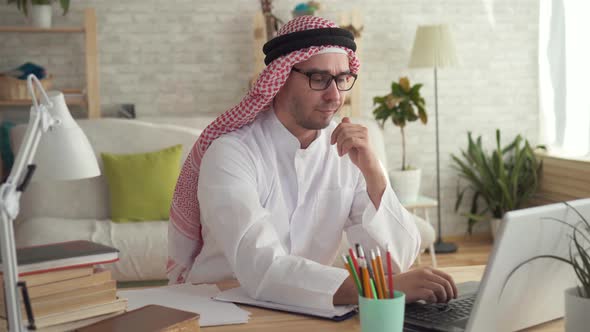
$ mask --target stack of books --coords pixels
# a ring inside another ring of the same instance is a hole
[[[117,298],[116,281],[112,279],[110,271],[98,269],[97,265],[118,261],[118,250],[113,248],[88,241],[71,241],[40,246],[21,248],[17,249],[19,281],[25,281],[32,309],[35,325],[38,331],[69,331],[119,314],[125,311],[127,307],[127,300]],[[4,300],[4,287],[0,291],[0,330],[6,329],[7,325],[6,304]],[[21,301],[22,319],[26,320],[25,304]]]

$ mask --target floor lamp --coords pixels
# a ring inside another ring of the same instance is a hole
[[[8,322],[9,332],[35,330],[34,320],[26,289],[26,283],[18,281],[18,268],[13,223],[19,212],[21,195],[36,172],[36,179],[51,180],[69,180],[93,177],[100,175],[100,170],[93,150],[86,136],[71,116],[62,93],[57,91],[46,93],[37,78],[33,75],[29,75],[27,82],[33,105],[31,109],[29,124],[19,149],[11,172],[6,182],[0,185],[0,242],[2,257],[2,265],[6,314]],[[23,316],[21,312],[21,301],[17,290],[20,286],[29,322],[26,328],[23,324]],[[36,96],[41,97],[42,102],[38,103]],[[38,88],[35,94],[34,83]]]
[[[435,103],[436,151],[436,181],[438,222],[438,235],[434,247],[436,253],[451,253],[457,250],[456,244],[451,243],[446,243],[442,240],[440,188],[440,160],[439,137],[438,99],[437,82],[437,68],[448,67],[454,66],[458,63],[454,44],[449,26],[445,24],[437,25],[419,26],[417,29],[409,65],[410,68],[434,68]]]

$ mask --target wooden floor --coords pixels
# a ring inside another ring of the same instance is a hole
[[[493,241],[490,235],[479,235],[456,237],[451,237],[443,239],[446,242],[451,242],[456,244],[458,248],[457,252],[450,254],[436,254],[436,258],[438,267],[460,266],[471,265],[486,265],[493,245]],[[430,254],[426,252],[421,255],[421,264],[418,266],[431,266],[431,259]]]

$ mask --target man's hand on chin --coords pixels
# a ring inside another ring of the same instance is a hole
[[[379,161],[370,144],[368,130],[367,128],[359,124],[352,123],[348,117],[344,117],[341,123],[336,127],[331,136],[331,145],[336,144],[338,153],[341,157],[347,154],[354,165],[358,167],[365,179],[368,194],[376,209],[378,209],[387,184],[387,181],[383,172]]]
[[[372,171],[375,167],[379,168],[379,163],[370,145],[368,132],[367,128],[359,124],[355,124],[351,122],[350,118],[344,117],[341,122],[334,130],[331,136],[331,145],[336,144],[339,157],[348,154],[351,160],[361,171],[363,173]]]

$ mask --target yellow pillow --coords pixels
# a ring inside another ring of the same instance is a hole
[[[173,193],[179,173],[182,145],[176,145],[162,150],[148,153],[119,155],[106,153],[101,153],[104,167],[104,173],[107,179],[110,194],[111,216],[113,221],[118,222],[156,220],[167,220],[169,216],[169,211]]]

